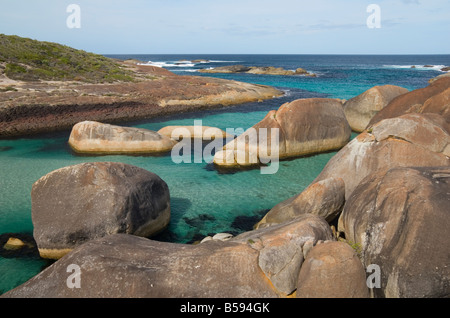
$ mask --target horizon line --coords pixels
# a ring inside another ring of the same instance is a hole
[[[450,53],[96,53],[103,55],[329,55],[327,56],[336,55],[449,55],[450,57]]]

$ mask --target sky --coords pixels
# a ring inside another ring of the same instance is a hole
[[[91,52],[102,54],[450,54],[450,0],[261,0],[44,0],[0,0],[0,33],[59,43]],[[78,5],[80,15],[74,15],[75,11],[66,12],[70,4]],[[377,10],[367,10],[370,4],[376,5]]]

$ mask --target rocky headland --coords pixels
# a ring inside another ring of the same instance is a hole
[[[0,53],[0,137],[11,137],[53,131],[71,129],[76,123],[89,120],[107,123],[123,122],[197,110],[265,100],[284,95],[281,91],[271,87],[221,79],[195,76],[179,76],[165,69],[148,65],[143,65],[133,60],[119,61],[52,43],[42,42],[11,36],[0,35],[0,42],[2,46]]]

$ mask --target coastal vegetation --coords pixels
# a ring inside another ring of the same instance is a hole
[[[2,71],[9,78],[14,80],[31,81],[45,80],[50,81],[68,80],[95,83],[107,83],[117,81],[123,81],[128,82],[134,80],[133,73],[120,65],[120,64],[112,59],[100,55],[79,50],[63,45],[55,43],[39,41],[12,35],[12,36],[0,34],[0,75]]]

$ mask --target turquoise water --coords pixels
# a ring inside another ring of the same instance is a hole
[[[31,198],[30,193],[32,184],[42,176],[58,168],[84,162],[105,161],[122,162],[138,166],[158,174],[169,185],[172,201],[172,221],[170,225],[171,232],[176,235],[176,241],[187,242],[197,235],[206,235],[227,230],[233,230],[232,223],[237,216],[247,215],[270,208],[280,201],[301,191],[317,174],[333,154],[324,154],[303,159],[281,162],[278,172],[273,175],[262,175],[258,169],[226,174],[220,173],[205,162],[201,163],[173,163],[170,154],[166,156],[110,156],[90,157],[74,155],[67,145],[68,132],[56,135],[51,138],[41,138],[9,140],[0,140],[0,147],[7,149],[1,152],[2,161],[0,186],[3,194],[0,199],[2,210],[0,217],[0,233],[11,232],[26,232],[31,233],[33,228],[30,215],[31,207]],[[207,115],[196,120],[202,120],[203,125],[214,126],[224,129],[232,127],[246,129],[264,117],[266,112],[240,113],[239,124],[246,125],[230,126],[234,114],[226,113]],[[156,130],[168,125],[193,125],[195,119],[177,119],[164,122],[139,124],[133,126]],[[204,222],[195,228],[186,224],[186,220],[195,219],[202,215],[210,215],[211,219]]]
[[[88,157],[74,155],[67,144],[69,132],[60,133],[0,141],[0,233],[24,233],[32,235],[33,227],[31,219],[31,187],[36,180],[55,169],[84,162],[105,161],[122,162],[135,165],[158,174],[168,184],[171,196],[171,221],[168,229],[154,239],[173,242],[190,243],[207,235],[221,232],[238,233],[249,230],[268,210],[278,203],[302,191],[320,172],[334,153],[328,153],[281,162],[277,174],[263,175],[256,169],[227,174],[220,173],[207,163],[174,164],[169,156],[110,156]],[[381,57],[377,59],[370,57],[339,57],[319,56],[301,57],[289,56],[282,58],[278,56],[196,56],[192,58],[208,58],[219,62],[185,68],[171,67],[172,71],[182,74],[205,76],[194,72],[200,67],[224,65],[224,60],[229,60],[228,65],[240,60],[243,64],[259,66],[263,65],[280,66],[289,69],[302,66],[319,74],[318,78],[252,75],[248,74],[218,75],[213,76],[275,86],[287,92],[284,97],[260,103],[253,103],[225,109],[187,114],[134,123],[122,123],[126,125],[156,130],[169,125],[193,125],[195,120],[202,120],[203,125],[221,128],[246,129],[258,122],[272,109],[276,109],[283,103],[300,98],[319,97],[350,98],[375,85],[390,84],[413,89],[426,86],[429,79],[442,73],[436,70],[407,68],[407,64],[421,64],[450,65],[449,55],[425,57]],[[37,256],[0,257],[0,294],[19,285],[35,275],[48,263]],[[186,56],[144,56],[148,60],[171,61],[190,57]]]
[[[210,234],[225,232],[236,234],[249,229],[269,209],[281,201],[302,191],[317,175],[333,154],[329,153],[295,160],[281,162],[277,173],[272,175],[263,175],[256,169],[227,174],[219,173],[208,162],[174,164],[170,156],[119,156],[81,157],[73,154],[67,144],[69,132],[42,138],[24,138],[12,140],[0,140],[1,175],[0,186],[2,194],[0,198],[0,233],[25,233],[32,234],[33,226],[31,219],[31,185],[42,176],[58,168],[84,162],[105,161],[122,162],[134,165],[156,173],[168,184],[171,196],[171,221],[168,229],[155,238],[159,240],[184,243],[192,242]],[[24,282],[39,272],[46,262],[37,258],[0,258],[0,291],[6,291]],[[267,112],[240,113],[236,121],[236,113],[203,114],[196,120],[202,120],[202,124],[222,128],[248,128],[263,118]],[[168,125],[193,125],[194,118],[176,119],[160,122],[141,123],[133,126],[156,130]]]

